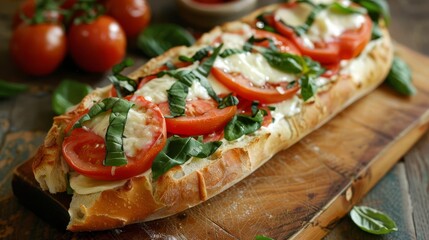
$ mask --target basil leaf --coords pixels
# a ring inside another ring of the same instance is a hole
[[[11,97],[19,94],[24,92],[28,90],[29,86],[28,85],[10,82],[4,81],[5,80],[0,80],[0,98],[2,98]]]
[[[213,52],[211,56],[198,66],[196,70],[195,71],[199,73],[205,77],[208,77],[210,73],[210,71],[216,59],[219,54],[221,49],[223,46],[223,44],[220,44]]]
[[[183,138],[177,136],[173,136],[168,138],[166,144],[162,150],[157,156],[154,160],[152,166],[152,176],[154,180],[158,179],[162,175],[170,169],[175,166],[184,164],[187,161],[192,157],[204,158],[208,157],[214,153],[220,146],[223,143],[219,141],[204,143],[191,137]]]
[[[375,40],[380,38],[384,35],[383,34],[377,22],[373,22],[373,24],[371,36],[371,40]]]
[[[334,12],[341,14],[366,14],[367,12],[365,8],[349,6],[345,6],[337,2],[335,2],[329,5],[329,9]]]
[[[219,55],[220,57],[225,58],[226,58],[235,54],[238,54],[246,52],[245,50],[239,49],[226,49],[220,54]]]
[[[412,80],[411,71],[407,64],[400,58],[396,56],[395,56],[393,60],[392,66],[388,75],[386,79],[386,83],[399,93],[408,96],[416,94],[416,90],[413,84],[412,85]]]
[[[266,50],[261,52],[261,53],[267,61],[271,67],[275,68],[283,72],[295,74],[299,74],[303,71],[302,66],[302,58],[299,56],[287,53],[280,52],[268,50]]]
[[[255,240],[275,240],[273,239],[272,238],[261,235],[257,235],[256,237],[255,235]]]
[[[256,17],[257,22],[256,23],[256,27],[259,29],[275,33],[276,31],[274,27],[270,26],[269,22],[267,21],[265,17],[268,15],[273,14],[271,13],[262,13]]]
[[[66,192],[68,195],[72,195],[74,194],[74,190],[71,188],[70,181],[70,175],[69,171],[66,175]]]
[[[265,115],[267,114],[264,110],[258,109],[258,111],[253,116],[243,115],[238,115],[234,116],[232,120],[227,124],[224,130],[224,137],[229,141],[235,140],[243,136],[254,132],[259,129],[262,125],[263,120]]]
[[[384,213],[372,208],[364,206],[354,206],[350,213],[350,216],[353,221],[358,227],[367,232],[378,235],[382,234],[386,234],[398,230],[396,224],[389,216]]]
[[[191,57],[183,56],[184,55],[179,56],[179,60],[183,61],[184,62],[192,62],[199,61],[208,56],[208,55],[213,49],[213,47],[209,46],[204,48],[203,48],[199,50]]]
[[[104,112],[111,110],[109,121],[109,125],[107,129],[105,138],[106,150],[106,156],[104,161],[104,165],[109,166],[119,166],[127,164],[127,160],[124,152],[123,151],[123,134],[127,118],[128,112],[134,104],[124,99],[118,98],[107,98],[91,107],[88,113],[81,117],[81,119],[74,124],[73,129],[82,127],[83,123]]]
[[[169,90],[167,90],[168,96],[168,101],[169,105],[170,113],[172,117],[176,117],[185,115],[186,105],[186,100],[188,93],[188,91],[189,87],[181,81],[178,81],[173,84]]]
[[[300,80],[301,86],[301,95],[304,101],[306,101],[315,95],[317,91],[317,86],[315,83],[314,78],[307,76],[302,76]]]
[[[281,23],[294,30],[295,33],[299,36],[300,36],[306,33],[309,29],[313,23],[317,15],[325,6],[323,5],[317,5],[310,1],[302,0],[301,1],[297,1],[297,3],[302,3],[311,5],[313,8],[309,15],[304,23],[304,24],[297,26],[292,26],[282,21],[281,22]]]
[[[109,75],[108,78],[112,83],[115,88],[119,98],[120,97],[126,96],[133,93],[137,90],[137,81],[134,80],[122,74],[121,73],[124,69],[133,65],[134,63],[132,59],[128,58],[116,65],[112,68],[112,75]]]
[[[353,2],[357,3],[363,7],[367,10],[369,15],[374,22],[378,22],[380,18],[383,18],[387,25],[390,23],[390,12],[389,7],[387,1],[383,0],[353,0]]]
[[[128,114],[129,111],[134,104],[124,99],[118,99],[113,105],[111,109],[112,111],[109,118],[109,125],[107,129],[105,138],[106,150],[106,155],[105,159],[103,163],[106,166],[121,166],[127,164],[127,159],[123,147],[123,135]]]
[[[71,107],[77,104],[88,94],[92,91],[92,88],[87,84],[67,79],[62,80],[53,93],[51,103],[53,109],[55,113],[59,115],[63,114]]]
[[[175,24],[152,24],[143,30],[139,35],[137,41],[137,47],[145,54],[149,57],[155,57],[163,53],[169,49],[173,47],[183,45],[188,46],[192,45],[195,41],[194,37],[190,34],[187,30],[180,26]]]
[[[221,109],[231,106],[234,106],[238,104],[239,102],[238,98],[234,96],[231,94],[229,94],[229,95],[221,99],[221,101],[219,103],[218,108]]]

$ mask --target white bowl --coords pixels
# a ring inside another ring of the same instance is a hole
[[[179,9],[179,13],[182,19],[194,27],[205,29],[208,29],[221,24],[225,22],[236,20],[255,9],[257,4],[257,0],[237,0],[229,2],[223,3],[212,4],[200,3],[196,1],[192,0],[177,0],[177,4]]]

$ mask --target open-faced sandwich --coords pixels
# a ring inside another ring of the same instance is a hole
[[[278,152],[289,147],[320,126],[346,107],[374,89],[384,80],[392,61],[392,45],[380,14],[349,1],[301,1],[273,5],[260,9],[240,20],[217,27],[205,34],[192,47],[177,47],[150,61],[129,76],[121,75],[119,65],[113,70],[112,85],[95,90],[84,98],[81,103],[65,114],[55,117],[53,125],[34,158],[33,172],[41,187],[53,194],[69,190],[73,195],[69,210],[70,218],[68,231],[87,231],[109,229],[170,216],[203,202],[227,189],[253,172]]]

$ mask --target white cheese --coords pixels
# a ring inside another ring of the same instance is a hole
[[[73,172],[70,175],[70,186],[76,193],[81,194],[88,194],[105,191],[106,190],[113,189],[122,186],[126,183],[127,180],[111,181],[105,181],[93,179]]]
[[[360,28],[365,21],[365,16],[361,14],[343,14],[332,11],[328,8],[321,11],[317,14],[313,23],[310,27],[307,33],[301,36],[304,43],[307,47],[314,48],[314,42],[328,42],[339,36],[346,31]],[[293,8],[282,8],[276,11],[275,15],[275,19],[280,20],[289,25],[294,27],[303,25],[311,12],[313,7],[308,4],[302,3]],[[350,1],[342,1],[342,5],[349,5]]]
[[[286,117],[291,117],[301,112],[301,111],[303,104],[303,100],[296,95],[295,96],[287,100],[278,103],[272,104],[269,105],[275,107],[275,110],[271,112],[274,118],[278,119]]]
[[[149,131],[146,123],[147,115],[144,113],[137,111],[132,108],[129,112],[127,117],[127,121],[125,125],[124,134],[124,151],[126,155],[132,157],[136,155],[137,151],[143,147],[146,143],[153,141],[153,134],[152,136],[154,126],[150,126],[150,130]],[[99,115],[88,121],[83,124],[85,128],[104,138],[109,124],[110,111]]]
[[[232,55],[226,58],[217,58],[215,62],[214,66],[223,70],[227,72],[237,72],[242,74],[248,79],[256,86],[264,86],[267,82],[272,83],[289,82],[295,80],[295,76],[291,74],[284,73],[270,66],[266,59],[262,55],[258,53],[241,53]]]

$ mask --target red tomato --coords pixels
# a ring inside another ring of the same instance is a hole
[[[14,13],[12,21],[12,29],[16,29],[23,21],[21,14],[30,19],[34,16],[35,8],[35,0],[27,0],[23,2],[22,2],[15,13]],[[47,21],[47,22],[56,23],[61,21],[63,17],[62,16],[59,11],[51,10],[46,10],[43,14]]]
[[[295,84],[294,86],[290,87],[288,82],[283,83],[274,85],[268,83],[263,87],[254,86],[249,79],[248,79],[240,73],[227,73],[221,69],[213,67],[211,72],[216,79],[223,84],[229,89],[237,94],[237,95],[249,100],[254,100],[258,101],[262,103],[274,103],[282,101],[290,98],[294,96],[299,89],[299,85]]]
[[[303,55],[308,56],[317,61],[323,64],[331,64],[336,63],[343,59],[350,59],[356,57],[363,49],[370,40],[372,27],[372,20],[366,15],[365,21],[359,29],[350,30],[345,32],[336,39],[330,42],[314,42],[315,47],[313,48],[307,47],[302,40],[293,30],[282,23],[282,22],[275,20],[274,25],[275,29],[282,35],[291,39],[299,49]],[[291,8],[296,7],[297,3],[284,4],[286,8]]]
[[[130,178],[144,172],[150,168],[155,157],[162,149],[166,142],[166,133],[165,122],[161,112],[156,105],[145,100],[139,96],[135,101],[138,111],[142,111],[149,115],[145,126],[152,134],[152,139],[146,142],[142,149],[137,153],[135,157],[127,157],[128,163],[122,166],[104,166],[103,162],[106,154],[104,138],[99,136],[92,132],[81,128],[74,129],[69,136],[64,139],[62,150],[63,156],[67,163],[71,167],[77,172],[88,177],[101,180],[118,180]]]
[[[17,64],[18,67],[28,74],[38,76],[46,75],[52,72],[57,68],[64,58],[66,53],[66,39],[64,31],[62,27],[55,24],[47,23],[45,24],[30,25],[24,24],[20,25],[13,33],[10,43],[10,50],[13,61]]]
[[[149,23],[151,17],[151,13],[149,5],[146,0],[108,0],[106,3],[106,13],[116,19],[119,23],[125,32],[128,37],[134,37],[138,35]]]
[[[237,108],[236,106],[232,106],[221,109],[218,108],[218,104],[215,100],[212,99],[208,100],[196,100],[188,101],[186,105],[185,116],[173,118],[166,118],[167,131],[172,134],[192,136],[209,134],[224,128],[227,123],[232,119],[236,112]],[[164,115],[166,116],[170,115],[170,112],[168,102],[159,104],[159,106]]]
[[[291,53],[297,55],[301,55],[300,51],[299,50],[292,41],[278,34],[269,32],[267,31],[259,30],[255,29],[255,37],[258,38],[268,38],[273,40],[275,45],[279,50],[281,52],[286,52]],[[263,41],[263,42],[255,44],[260,46],[269,47],[269,42],[267,41]]]
[[[126,50],[126,37],[121,27],[112,17],[102,15],[92,22],[88,24],[74,24],[70,27],[68,35],[70,54],[77,65],[88,72],[103,72],[108,70],[124,58]]]

